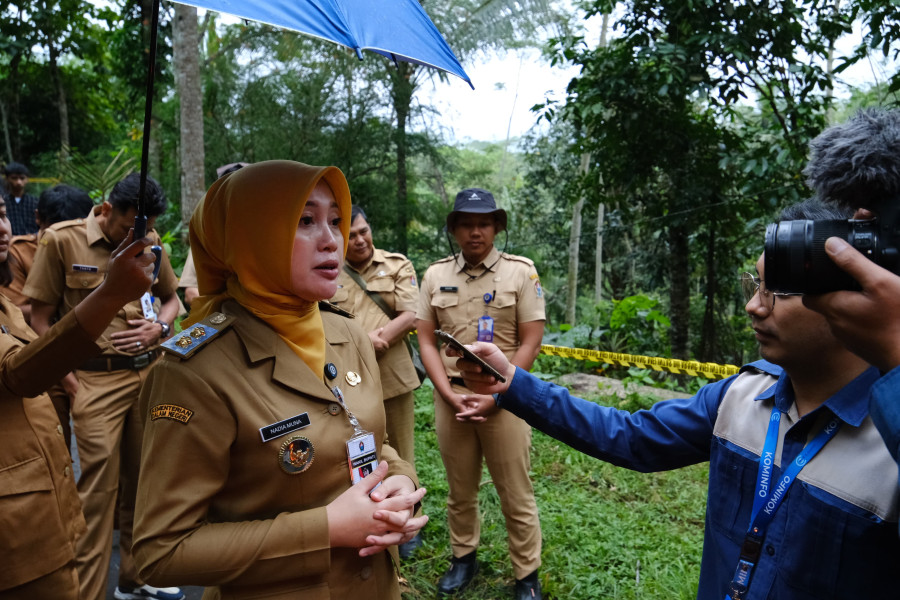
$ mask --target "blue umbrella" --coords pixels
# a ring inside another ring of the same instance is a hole
[[[269,0],[265,2],[252,2],[229,0],[177,0],[183,4],[213,10],[295,31],[344,45],[355,50],[359,58],[363,59],[362,50],[369,50],[393,59],[436,68],[457,76],[472,85],[469,78],[440,33],[417,0]]]
[[[361,60],[363,50],[370,50],[396,61],[403,61],[439,69],[463,79],[474,89],[471,81],[442,36],[417,0],[177,0],[182,3],[280,27],[341,44],[355,50]],[[138,216],[135,225],[135,237],[141,237],[146,231],[146,219],[144,205],[144,193],[146,182],[156,49],[158,22],[159,0],[155,0],[153,5],[145,115]]]

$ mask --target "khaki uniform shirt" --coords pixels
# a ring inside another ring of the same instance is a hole
[[[326,362],[337,366],[337,376],[331,381],[322,373],[313,373],[273,329],[231,300],[221,306],[231,322],[212,326],[224,331],[185,360],[167,349],[142,388],[141,405],[146,421],[134,532],[133,553],[141,575],[150,585],[208,585],[204,598],[400,599],[398,580],[387,551],[362,559],[354,548],[330,548],[326,505],[351,486],[346,447],[354,429],[330,388],[338,385],[362,428],[375,434],[379,459],[389,461],[391,474],[406,474],[416,481],[413,469],[383,442],[385,426],[379,373],[369,339],[352,319],[321,310],[326,340]],[[282,468],[286,442],[299,436],[309,441],[306,471],[290,474]],[[309,424],[263,442],[261,428],[304,415]],[[209,328],[215,313],[200,323]],[[175,335],[174,344],[187,332]]]
[[[371,292],[376,292],[394,312],[416,311],[418,300],[418,288],[415,271],[410,261],[404,255],[375,249],[371,261],[358,272]],[[406,343],[401,340],[391,346],[378,360],[385,400],[417,388],[420,384]],[[363,329],[368,332],[386,325],[391,319],[362,289],[343,269],[338,280],[338,289],[331,301],[343,309],[355,315]]]
[[[189,249],[178,285],[178,287],[185,288],[192,287],[196,288],[199,286],[191,250]]]
[[[60,316],[67,314],[105,279],[111,254],[117,248],[104,235],[96,219],[101,209],[98,205],[86,218],[67,221],[55,224],[44,230],[39,243],[33,266],[23,291],[30,298],[58,307]],[[145,318],[139,299],[123,306],[97,342],[105,355],[129,355],[115,350],[110,337],[112,333],[131,329],[127,321]],[[177,287],[177,278],[163,249],[162,262],[158,278],[150,290],[156,297],[166,297],[174,293]],[[155,231],[150,231],[147,236],[156,244],[161,243]],[[158,301],[153,305],[158,314]]]
[[[422,284],[417,319],[435,322],[437,327],[449,333],[465,345],[477,340],[478,319],[485,315],[493,318],[493,342],[510,358],[519,347],[519,323],[545,320],[545,308],[542,288],[533,262],[529,259],[500,252],[494,247],[481,264],[472,266],[466,265],[461,253],[455,258],[451,256],[433,263],[426,272]],[[450,378],[459,376],[455,357],[449,357],[440,352],[444,367]],[[491,302],[485,302],[485,294],[492,294]],[[464,270],[477,277],[473,280]]]
[[[66,374],[79,359],[97,354],[100,350],[78,324],[73,314],[61,320],[46,335],[39,338],[26,324],[20,310],[0,294],[0,323],[6,330],[0,334],[0,557],[0,590],[12,588],[53,572],[74,560],[76,540],[86,529],[74,480],[72,465],[59,420],[49,398],[42,392]]]
[[[17,307],[29,303],[29,298],[22,293],[28,274],[31,270],[37,246],[37,234],[28,234],[13,237],[10,243],[9,252],[9,262],[13,278],[12,282],[7,286],[0,287],[0,291],[10,299]]]

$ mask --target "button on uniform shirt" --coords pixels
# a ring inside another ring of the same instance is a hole
[[[416,312],[419,292],[415,271],[411,262],[404,255],[375,249],[371,261],[358,272],[365,282],[369,291],[376,293],[397,313],[407,311]],[[338,280],[338,289],[331,301],[356,316],[359,323],[366,332],[385,326],[391,319],[362,289],[343,269]],[[419,381],[406,345],[401,339],[378,358],[385,398],[392,398],[419,387]]]
[[[432,264],[423,278],[417,318],[432,322],[464,344],[476,342],[479,318],[485,315],[493,318],[493,342],[510,358],[519,347],[519,323],[545,320],[545,304],[539,278],[533,263],[530,259],[500,252],[494,247],[481,264],[467,267],[461,254],[443,259]],[[449,357],[441,351],[441,358],[449,377],[459,376],[455,357]],[[478,276],[487,268],[489,272],[474,279],[464,271]],[[485,294],[491,294],[491,302],[485,302]]]
[[[60,315],[66,315],[105,279],[111,254],[117,246],[111,243],[104,235],[97,220],[101,207],[97,206],[86,218],[58,223],[46,229],[40,239],[32,270],[29,274],[23,293],[28,297],[58,307]],[[97,342],[105,355],[126,354],[114,348],[110,337],[112,333],[131,329],[127,320],[143,319],[145,315],[139,299],[123,306]],[[158,278],[150,290],[157,297],[165,297],[175,293],[178,281],[164,249]],[[147,235],[155,245],[161,243],[156,231],[150,231]]]

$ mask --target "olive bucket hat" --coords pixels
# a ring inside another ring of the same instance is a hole
[[[498,233],[506,229],[508,220],[506,211],[498,208],[491,192],[480,188],[471,188],[460,191],[456,196],[453,211],[448,214],[446,221],[447,228],[452,232],[456,220],[462,213],[477,214],[493,214],[496,220]]]

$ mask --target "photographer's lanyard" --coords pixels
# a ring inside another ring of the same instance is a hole
[[[837,417],[833,417],[815,437],[810,441],[790,464],[776,483],[772,481],[781,414],[773,405],[766,437],[761,455],[749,529],[742,546],[738,565],[724,600],[742,600],[748,591],[752,572],[760,556],[766,531],[789,488],[802,468],[810,461],[839,430],[841,422]]]

